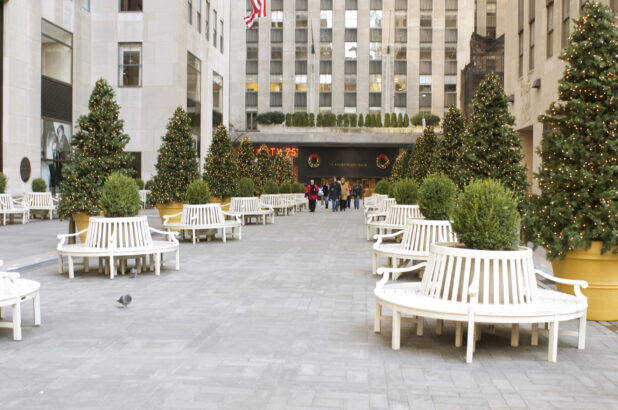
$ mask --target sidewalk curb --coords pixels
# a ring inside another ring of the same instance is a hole
[[[41,259],[36,261],[28,262],[18,266],[9,268],[8,267],[7,271],[18,271],[24,269],[35,267],[43,264],[51,262],[57,259],[57,257],[49,257],[47,258]]]

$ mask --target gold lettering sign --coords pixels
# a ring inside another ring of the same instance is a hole
[[[331,167],[344,167],[349,168],[360,167],[360,168],[364,167],[368,167],[368,163],[364,163],[356,162],[358,163],[338,162],[330,162],[329,165]]]

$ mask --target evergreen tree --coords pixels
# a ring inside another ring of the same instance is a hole
[[[370,113],[368,113],[366,117],[365,124],[366,127],[373,127],[374,125],[373,119],[373,115]]]
[[[256,158],[253,147],[248,137],[244,137],[241,141],[238,150],[237,155],[237,159],[239,174],[239,178],[246,178],[253,179],[255,171],[255,160]]]
[[[386,113],[385,115],[384,122],[384,127],[391,127],[391,118],[390,114]]]
[[[403,125],[403,117],[401,113],[399,113],[397,117],[397,127],[401,128]]]
[[[472,112],[464,133],[461,159],[457,164],[455,171],[459,178],[460,187],[468,183],[473,179],[483,179],[492,178],[500,181],[519,196],[521,202],[527,194],[528,185],[526,167],[521,164],[523,158],[520,135],[512,128],[515,120],[513,116],[509,114],[507,97],[496,73],[490,72],[479,85],[475,93],[472,104]]]
[[[401,179],[406,178],[410,175],[410,169],[409,169],[412,153],[414,149],[414,145],[410,145],[407,149],[399,154],[396,159],[393,165],[391,173],[390,182],[395,182]]]
[[[365,126],[364,121],[364,120],[362,112],[359,116],[358,121],[358,127],[363,127]]]
[[[374,126],[381,127],[382,127],[382,124],[381,113],[376,113],[374,117],[375,119]]]
[[[618,181],[618,100],[616,94],[618,90],[618,29],[615,23],[615,15],[607,7],[596,2],[589,2],[585,7],[581,17],[575,20],[575,26],[568,45],[560,57],[567,65],[559,85],[558,101],[551,104],[545,115],[538,117],[552,131],[543,137],[539,151],[542,161],[537,176],[541,193],[535,211],[535,244],[545,246],[549,260],[563,257],[571,249],[588,248],[592,241],[603,241],[603,253],[618,244]]]
[[[151,205],[168,204],[173,201],[184,202],[187,189],[190,183],[199,178],[197,158],[191,133],[190,119],[185,110],[178,106],[168,122],[166,134],[162,138],[163,143],[160,148],[156,165],[157,175],[153,178],[151,186],[151,193],[148,200]]]
[[[322,127],[323,125],[322,115],[320,112],[317,116],[317,121],[316,119],[317,123],[317,127]]]
[[[420,184],[428,174],[435,173],[436,159],[436,153],[438,146],[438,141],[432,126],[427,126],[421,135],[418,139],[410,157],[409,164],[409,176]]]
[[[279,186],[284,182],[290,182],[294,180],[294,175],[293,166],[289,158],[283,155],[283,154],[280,150],[272,159],[273,179]]]
[[[72,151],[69,155],[69,161],[62,169],[63,178],[60,185],[61,197],[58,208],[59,214],[62,218],[68,218],[71,214],[84,213],[91,215],[97,215],[100,211],[99,205],[100,193],[106,179],[111,173],[123,170],[127,173],[132,159],[131,154],[123,151],[130,138],[123,130],[124,122],[119,119],[119,107],[115,100],[115,95],[113,89],[104,79],[99,79],[96,83],[89,100],[89,113],[78,118],[78,131],[73,136],[71,141]]]
[[[239,171],[231,141],[225,126],[220,125],[215,132],[204,166],[204,178],[208,184],[212,195],[221,199],[229,197],[235,194],[237,185],[239,178]]]
[[[267,146],[263,144],[258,151],[256,167],[254,179],[256,194],[261,195],[264,191],[266,181],[272,180],[274,176],[273,173],[273,169],[272,158],[270,154]]]
[[[443,136],[439,141],[437,171],[443,173],[454,182],[459,185],[459,177],[456,171],[456,165],[460,159],[461,155],[461,148],[463,144],[463,136],[465,125],[464,118],[460,110],[454,106],[450,106],[443,120]]]
[[[410,124],[410,122],[408,114],[406,113],[403,118],[403,127],[408,128]]]

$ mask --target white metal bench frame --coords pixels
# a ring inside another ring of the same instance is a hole
[[[271,206],[260,203],[258,197],[232,197],[229,206],[228,214],[240,217],[243,225],[250,222],[252,218],[256,218],[256,223],[262,222],[262,224],[266,224],[268,219],[270,219],[270,223],[274,223],[274,211]]]
[[[3,218],[3,225],[6,225],[7,216],[12,223],[14,216],[18,215],[22,215],[22,225],[28,222],[30,216],[29,209],[26,203],[17,200],[13,198],[11,194],[0,194],[0,213]]]
[[[171,215],[165,215],[163,225],[169,232],[174,229],[182,231],[191,231],[193,243],[199,242],[200,231],[216,230],[221,232],[222,242],[226,242],[228,229],[231,232],[232,238],[242,239],[242,222],[240,216],[232,214],[222,210],[221,204],[214,203],[208,204],[200,204],[194,205],[184,204],[182,212]],[[169,222],[170,219],[178,216],[182,216],[180,222]],[[225,216],[233,217],[233,220],[226,220]]]

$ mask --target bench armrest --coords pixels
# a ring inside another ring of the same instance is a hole
[[[20,278],[20,274],[17,272],[0,272],[0,278],[4,278],[8,279],[12,281]]]
[[[270,205],[265,204],[260,202],[259,205],[261,208],[265,208],[271,211],[274,211],[274,208]]]
[[[222,214],[225,216],[229,216],[235,218],[237,222],[241,222],[241,218],[239,214],[231,213],[227,211],[222,211]]]
[[[179,243],[176,237],[178,236],[178,232],[167,231],[163,231],[156,229],[152,227],[148,227],[151,232],[162,234],[162,235],[166,236],[168,241],[173,242],[177,244]]]
[[[182,212],[181,212],[174,214],[170,215],[166,215],[164,216],[164,220],[163,224],[165,225],[169,223],[169,219],[175,217],[182,215]]]
[[[376,288],[383,288],[388,281],[391,273],[406,273],[415,271],[425,267],[427,264],[427,262],[421,262],[421,263],[414,265],[402,268],[389,268],[383,267],[377,269],[377,275],[383,275],[381,280],[376,283]]]
[[[534,270],[536,274],[548,280],[558,283],[566,285],[572,285],[574,288],[574,292],[578,299],[587,298],[581,293],[581,288],[587,288],[589,284],[585,281],[581,280],[574,280],[559,278],[549,274],[538,268],[535,268]]]
[[[59,239],[59,242],[57,248],[58,249],[63,246],[66,242],[67,238],[74,237],[75,237],[82,234],[87,232],[88,230],[89,229],[85,229],[81,231],[76,233],[70,234],[61,234],[57,235],[57,239]]]
[[[378,241],[373,246],[378,245],[382,243],[384,238],[394,238],[403,234],[405,230],[401,230],[390,234],[377,234],[372,237]]]

